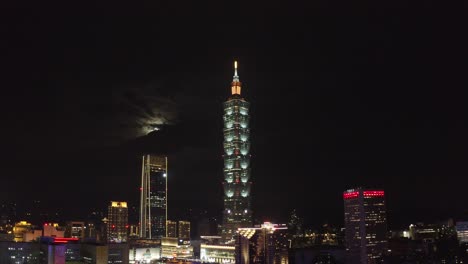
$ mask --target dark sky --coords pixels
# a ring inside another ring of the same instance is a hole
[[[140,172],[139,155],[144,152],[168,152],[170,156],[170,179],[169,214],[177,217],[190,208],[205,208],[215,215],[222,211],[222,103],[229,95],[233,60],[238,59],[244,97],[252,103],[251,115],[253,196],[253,208],[258,219],[283,221],[294,207],[311,223],[343,223],[342,191],[357,186],[382,187],[386,192],[390,225],[405,224],[419,220],[449,217],[466,217],[468,209],[465,198],[468,153],[467,92],[467,37],[460,8],[429,1],[317,1],[299,2],[254,1],[153,1],[120,4],[116,2],[79,3],[75,6],[49,5],[11,6],[3,10],[1,29],[1,128],[0,199],[28,204],[31,199],[41,199],[45,211],[58,210],[67,217],[81,217],[94,208],[104,208],[109,200],[126,200],[136,205]],[[174,124],[159,132],[145,136],[147,127],[157,122]]]

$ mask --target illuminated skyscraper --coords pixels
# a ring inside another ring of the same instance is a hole
[[[107,241],[110,243],[118,243],[127,241],[128,217],[128,213],[127,202],[120,202],[112,201],[110,206],[108,208],[107,236]]]
[[[166,231],[167,207],[167,157],[150,155],[144,155],[142,161],[142,169],[140,205],[140,237],[148,239],[166,237],[167,235]]]
[[[387,226],[384,190],[371,190],[358,188],[348,190],[343,193],[345,220],[345,235],[347,255],[347,259],[346,263],[353,264],[367,264],[382,263],[383,253],[387,246]]]
[[[252,217],[250,195],[251,182],[250,181],[250,167],[249,114],[249,103],[241,95],[241,83],[237,71],[237,62],[234,63],[235,70],[231,87],[231,95],[226,102],[223,103],[224,113],[223,118],[224,122],[224,126],[223,130],[224,134],[224,179],[223,183],[224,189],[224,204],[222,234],[223,239],[227,241],[231,240],[237,229],[243,227],[250,227],[252,223]]]

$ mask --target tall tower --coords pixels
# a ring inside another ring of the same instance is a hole
[[[345,236],[347,255],[347,259],[346,263],[355,264],[369,264],[382,263],[383,259],[383,253],[387,246],[387,227],[384,190],[366,189],[357,188],[348,190],[343,193],[345,220]]]
[[[249,114],[249,103],[241,95],[241,83],[237,71],[237,62],[234,62],[235,71],[231,85],[231,95],[226,102],[223,103],[224,113],[223,117],[224,123],[223,134],[224,132],[224,179],[223,183],[224,189],[224,200],[223,223],[221,233],[223,240],[228,241],[232,239],[238,228],[245,227],[250,227],[252,223],[252,217],[250,195],[251,184],[250,179],[250,167]]]
[[[128,217],[128,213],[127,202],[122,202],[112,201],[108,209],[107,237],[108,243],[119,243],[127,241]]]
[[[167,235],[166,221],[167,219],[167,157],[150,155],[144,155],[142,161],[142,169],[140,205],[140,238],[154,239],[168,236]]]

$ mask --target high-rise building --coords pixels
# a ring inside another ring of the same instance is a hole
[[[140,237],[149,239],[166,237],[167,201],[167,156],[144,155],[142,161],[142,168],[140,206]]]
[[[127,241],[128,225],[128,211],[127,202],[122,202],[112,201],[108,209],[107,235],[107,241],[110,243],[119,243]]]
[[[368,264],[381,263],[384,251],[387,246],[387,228],[386,211],[384,191],[381,190],[356,188],[348,190],[343,193],[345,222],[345,238],[347,254],[347,263],[352,264]]]
[[[456,223],[456,227],[457,237],[460,243],[468,243],[468,221],[460,221]]]
[[[247,227],[251,226],[252,221],[252,217],[250,195],[251,184],[250,177],[250,145],[249,136],[250,132],[249,127],[249,103],[241,95],[241,83],[237,71],[237,61],[234,65],[235,70],[231,87],[231,95],[226,102],[223,103],[224,113],[223,117],[224,123],[223,134],[224,132],[224,179],[223,183],[224,189],[224,200],[223,223],[221,233],[224,240],[228,241],[232,239],[238,228]]]
[[[243,264],[252,264],[256,263],[271,264],[287,264],[288,262],[289,239],[287,227],[285,224],[273,224],[269,222],[265,222],[264,224],[251,228],[239,228],[237,234],[235,235],[236,245],[236,263]]]
[[[167,220],[167,237],[177,238],[177,222],[175,221]]]
[[[16,220],[16,203],[3,203],[1,204],[0,205],[0,231],[5,230],[10,226],[14,226],[13,225]]]
[[[178,224],[178,237],[181,239],[189,240],[190,238],[190,222],[188,221],[179,221]]]

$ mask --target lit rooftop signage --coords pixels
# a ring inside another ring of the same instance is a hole
[[[363,196],[366,197],[383,197],[384,195],[384,191],[380,190],[366,190],[368,191],[363,191]],[[346,199],[351,199],[358,198],[359,196],[359,191],[351,191],[343,193],[343,198]]]
[[[384,195],[384,191],[364,191],[363,194],[366,197],[383,197]]]
[[[343,198],[346,199],[350,199],[357,198],[359,196],[359,192],[357,191],[353,192],[346,192],[343,194]]]
[[[77,241],[80,239],[76,238],[68,238],[58,237],[54,237],[53,242],[54,243],[65,243]]]

